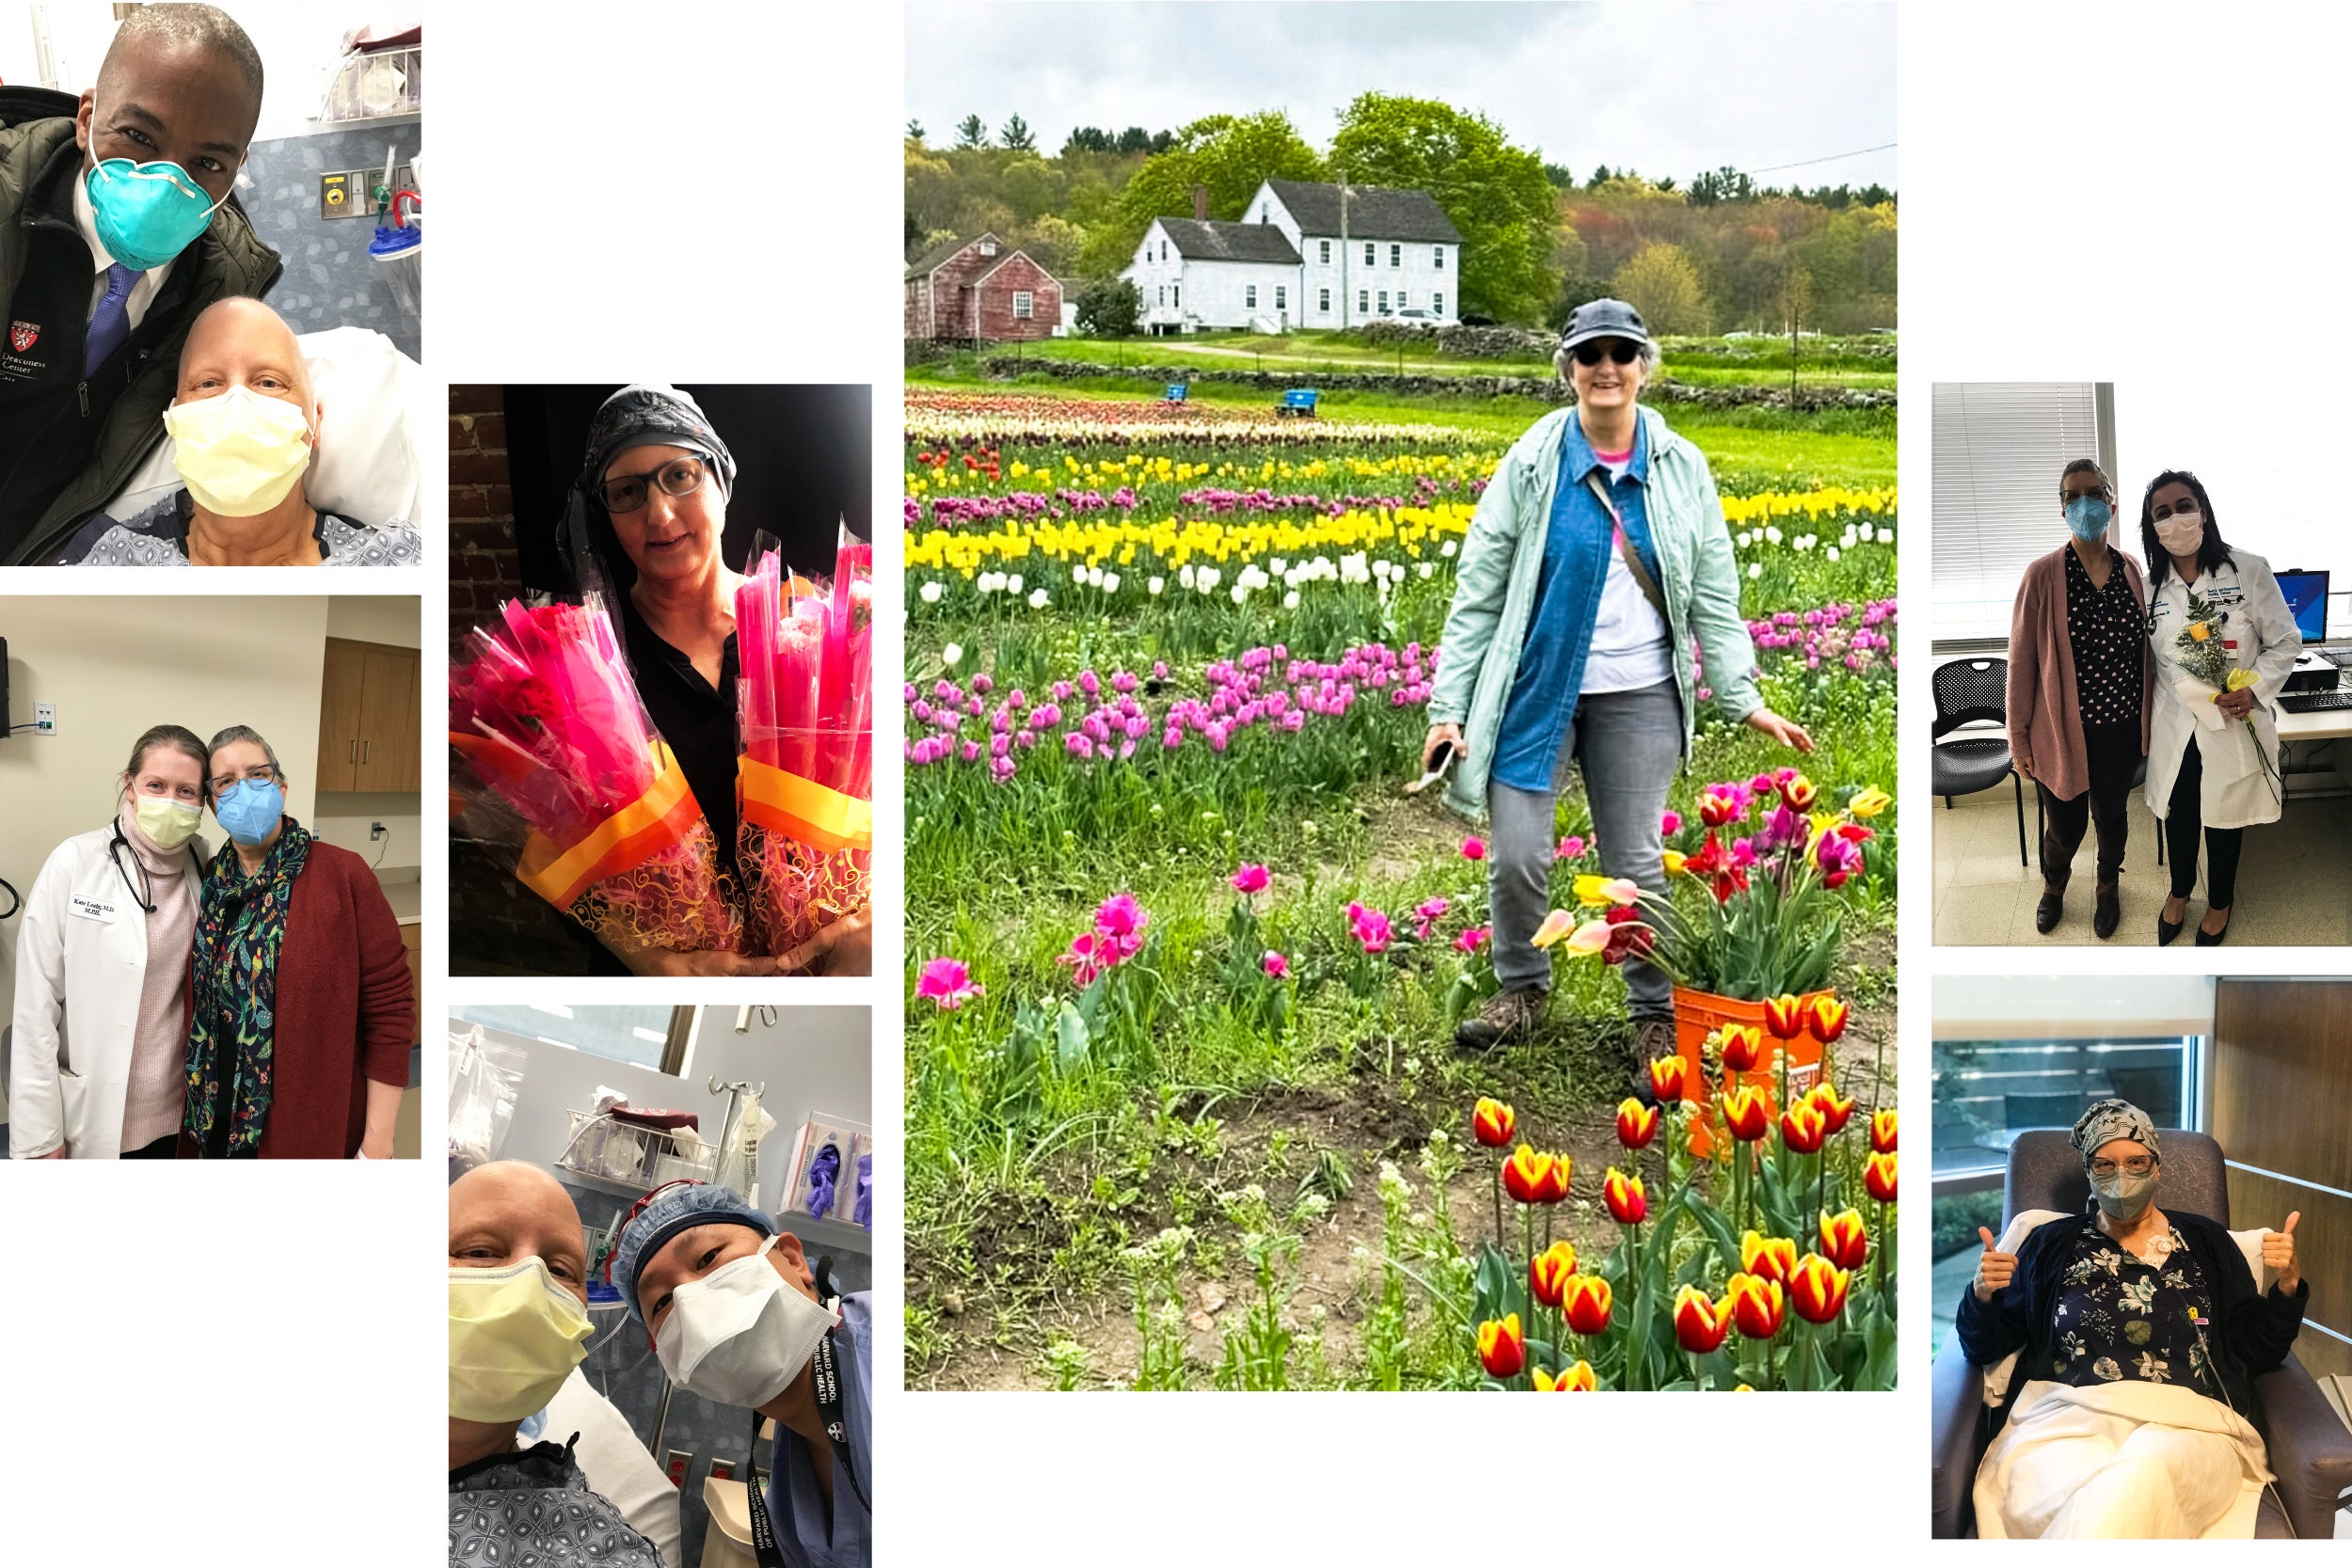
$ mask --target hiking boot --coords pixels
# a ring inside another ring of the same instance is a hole
[[[2045,890],[2037,905],[2035,912],[2035,924],[2038,933],[2047,934],[2058,924],[2063,909],[2063,888],[2045,885]]]
[[[1542,1022],[1548,1003],[1548,992],[1540,988],[1526,987],[1502,991],[1488,999],[1476,1016],[1465,1019],[1457,1028],[1455,1041],[1458,1048],[1473,1051],[1490,1051],[1512,1039],[1524,1037]]]
[[[1649,1062],[1677,1053],[1677,1032],[1673,1017],[1636,1019],[1632,1056],[1632,1095],[1644,1107],[1654,1107],[1657,1102],[1648,1069]]]
[[[2097,889],[2093,926],[2094,934],[2103,941],[2110,938],[2120,923],[2120,886],[2111,882],[2100,885]]]

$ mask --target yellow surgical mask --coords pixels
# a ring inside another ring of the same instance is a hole
[[[449,1415],[482,1422],[518,1421],[544,1408],[584,1354],[592,1325],[579,1300],[552,1278],[541,1258],[501,1268],[452,1268],[449,1272]]]
[[[239,387],[220,395],[173,404],[164,411],[164,423],[175,442],[175,464],[192,497],[208,511],[220,516],[249,516],[267,512],[283,500],[309,465],[312,453],[308,418],[298,405]]]
[[[167,851],[178,848],[198,831],[201,818],[200,812],[196,806],[160,797],[140,796],[135,804],[135,820],[141,832],[160,849]]]

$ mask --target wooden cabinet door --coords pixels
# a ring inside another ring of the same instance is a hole
[[[398,763],[397,775],[389,788],[405,792],[416,792],[421,789],[421,661],[420,653],[411,650],[408,657],[407,704],[396,732],[389,743]]]
[[[410,754],[409,774],[415,772],[416,733],[411,714],[420,660],[416,651],[369,646],[363,652],[362,690],[358,727],[358,755],[352,789],[366,792],[397,790],[403,787],[402,752]]]
[[[316,789],[321,792],[348,792],[363,786],[358,784],[366,651],[361,645],[327,640],[325,649]]]

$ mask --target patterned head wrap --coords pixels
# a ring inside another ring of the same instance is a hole
[[[2074,1126],[2071,1141],[2088,1162],[2099,1148],[2111,1141],[2126,1139],[2142,1144],[2153,1157],[2158,1154],[2158,1137],[2150,1118],[2136,1106],[2122,1099],[2108,1099],[2092,1103]]]
[[[589,426],[584,462],[577,483],[580,489],[598,498],[605,470],[615,457],[628,451],[648,445],[675,446],[697,452],[709,467],[723,494],[730,497],[737,466],[732,454],[694,400],[683,391],[664,386],[632,385],[616,391],[601,404]]]

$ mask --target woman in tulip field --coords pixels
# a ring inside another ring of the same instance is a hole
[[[1313,422],[1227,406],[924,389],[907,395],[909,1377],[916,1386],[1513,1387],[1877,1386],[1891,1373],[1892,1272],[1875,1273],[1893,1202],[1891,810],[1895,581],[1891,415],[1822,427],[1790,415],[1677,425],[1742,455],[1717,469],[1760,706],[1815,742],[1815,781],[1779,765],[1786,736],[1726,721],[1694,666],[1689,784],[1669,785],[1656,811],[1661,863],[1649,886],[1604,874],[1582,793],[1563,794],[1534,950],[1558,972],[1551,1028],[1472,1057],[1452,1050],[1453,1029],[1495,992],[1486,841],[1407,793],[1450,653],[1438,643],[1479,500],[1525,418],[1361,419],[1332,399]],[[1642,1097],[1617,1107],[1631,1034],[1622,975],[1635,958],[1709,1004],[1677,1007],[1682,1038],[1643,1050]],[[1773,1020],[1793,1028],[1787,1059],[1773,1055]],[[1008,1365],[989,1346],[1034,1347]]]

